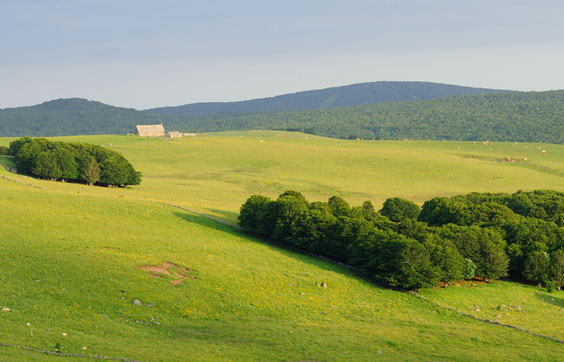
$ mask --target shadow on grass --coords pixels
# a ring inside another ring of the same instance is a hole
[[[564,298],[556,297],[552,294],[546,294],[538,292],[536,292],[535,295],[537,299],[546,303],[556,306],[560,307],[564,307]]]
[[[222,218],[236,222],[238,219],[238,215],[240,215],[236,212],[229,211],[218,209],[208,208],[204,209],[207,210],[216,215],[217,215]]]
[[[226,225],[207,218],[203,216],[187,212],[181,212],[175,211],[174,215],[188,222],[197,224],[201,226],[217,230],[242,239],[246,242],[251,243],[259,243],[278,253],[287,257],[290,257],[315,266],[323,270],[331,271],[343,274],[363,281],[372,285],[388,289],[395,289],[384,286],[369,278],[360,274],[358,271],[351,267],[311,253],[283,244],[262,236],[245,232],[232,226]]]

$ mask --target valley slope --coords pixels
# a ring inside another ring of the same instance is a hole
[[[512,192],[518,189],[551,188],[563,190],[564,152],[562,146],[513,143],[344,141],[294,133],[264,131],[209,134],[174,141],[142,139],[134,136],[83,136],[57,139],[95,143],[122,152],[145,177],[141,185],[124,189],[111,189],[30,179],[0,169],[0,241],[0,308],[11,309],[0,313],[0,342],[51,350],[59,343],[63,352],[94,354],[142,360],[399,360],[558,360],[563,350],[560,344],[501,326],[491,325],[462,316],[408,294],[372,285],[347,268],[278,247],[243,234],[233,228],[168,204],[179,205],[235,223],[239,205],[252,193],[274,196],[287,189],[297,189],[312,199],[326,200],[330,196],[339,194],[355,205],[368,198],[378,205],[387,197],[401,196],[420,202],[432,196],[481,191]],[[522,313],[509,312],[508,322],[562,339],[557,326],[562,317],[560,307],[563,291],[547,297],[539,289],[500,281],[493,306],[471,294],[481,286],[423,292],[429,297],[465,310],[474,297],[488,317],[500,303],[523,306]],[[39,360],[44,356],[0,347],[9,356]],[[541,328],[536,320],[541,310],[551,315]],[[168,273],[154,271],[166,264]],[[1,164],[10,162],[9,157],[0,157]],[[0,145],[6,145],[11,139],[2,138]]]

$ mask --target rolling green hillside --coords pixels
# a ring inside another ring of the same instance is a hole
[[[134,136],[82,136],[53,138],[57,140],[95,143],[122,153],[143,176],[142,184],[129,190],[94,188],[92,192],[115,195],[116,194],[170,201],[235,222],[239,207],[251,194],[262,194],[273,197],[289,189],[300,190],[308,199],[326,201],[330,196],[339,195],[354,205],[359,205],[365,200],[371,200],[377,208],[388,198],[398,196],[420,203],[435,196],[449,196],[477,191],[482,192],[514,192],[520,189],[552,189],[564,191],[564,148],[558,145],[511,143],[412,141],[357,141],[339,140],[298,133],[271,131],[249,131],[204,134],[177,140],[145,139]],[[2,137],[0,144],[7,145],[11,139]],[[50,187],[56,188],[68,186],[55,182]]]
[[[242,202],[253,193],[275,195],[286,189],[300,190],[311,199],[324,200],[337,193],[353,204],[369,199],[379,206],[386,197],[400,196],[420,202],[435,195],[450,195],[472,191],[512,192],[518,189],[553,188],[563,191],[564,153],[562,146],[513,143],[344,141],[294,133],[264,131],[209,134],[174,141],[142,139],[134,136],[89,136],[56,138],[98,144],[123,153],[144,176],[142,185],[116,189],[43,181],[12,174],[0,168],[0,310],[0,337],[0,343],[54,351],[58,342],[62,352],[156,361],[212,360],[356,361],[389,360],[559,360],[562,354],[562,345],[545,338],[475,320],[409,294],[382,288],[362,279],[347,268],[281,248],[243,234],[234,228],[162,202],[180,205],[233,223]],[[488,285],[462,286],[421,292],[428,298],[467,313],[499,320],[559,339],[564,292],[548,294],[538,288],[505,282]],[[55,360],[42,354],[0,346],[0,360]],[[1,164],[10,163],[10,157],[0,156]],[[7,145],[11,139],[1,138],[0,145]]]
[[[395,102],[433,99],[456,95],[463,95],[482,94],[494,92],[503,92],[500,90],[468,87],[426,82],[397,82],[382,81],[365,83],[300,92],[273,97],[234,102],[213,102],[189,104],[178,106],[155,108],[146,110],[147,112],[164,115],[174,115],[198,117],[216,117],[220,116],[276,112],[294,110],[305,110],[334,108],[386,102]]]

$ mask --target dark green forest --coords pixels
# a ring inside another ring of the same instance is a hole
[[[171,116],[157,115],[129,109],[108,106],[101,103],[77,99],[52,101],[37,106],[0,110],[0,136],[45,136],[91,134],[116,134],[135,133],[135,124],[154,124],[163,123],[166,129],[188,132],[212,132],[217,131],[263,129],[297,131],[329,137],[349,139],[388,139],[477,140],[564,143],[564,91],[543,92],[508,92],[479,95],[464,95],[424,101],[396,102],[339,108],[232,116],[204,117]]]
[[[262,113],[269,113],[294,110],[309,110],[333,108],[388,102],[396,102],[434,99],[456,95],[463,95],[482,94],[502,91],[492,89],[476,88],[445,84],[425,82],[401,82],[382,81],[378,82],[363,83],[337,87],[286,94],[274,97],[264,98],[234,102],[215,102],[188,104],[181,106],[154,108],[145,111],[163,115],[175,115],[197,117],[212,117]]]
[[[6,154],[13,156],[18,172],[45,179],[70,181],[92,185],[117,186],[138,185],[141,181],[141,173],[136,171],[130,163],[119,153],[96,145],[77,143],[54,142],[43,138],[37,138],[33,139],[25,137],[11,142]]]
[[[393,287],[412,290],[436,285],[442,282],[479,277],[486,280],[510,276],[515,279],[545,285],[549,290],[560,289],[564,283],[564,193],[545,190],[510,194],[474,193],[447,198],[439,197],[426,201],[421,208],[413,202],[398,198],[388,199],[378,213],[368,200],[362,206],[352,207],[342,198],[333,195],[327,202],[309,202],[297,191],[286,191],[275,200],[254,194],[242,205],[239,218],[240,226],[245,230],[267,237],[284,244],[354,266],[371,278]]]
[[[510,141],[531,142],[564,143],[564,91],[549,91],[547,92],[518,92],[465,96],[456,96],[426,101],[383,103],[371,105],[311,111],[290,112],[209,119],[195,119],[190,122],[190,130],[197,132],[231,130],[266,129],[297,131],[329,137],[351,139],[393,139],[470,140]]]
[[[32,137],[48,137],[55,136],[101,134],[121,134],[134,133],[136,124],[158,124],[162,121],[158,116],[136,110],[111,106],[98,102],[76,98],[71,99],[59,99],[28,107],[11,108],[0,110],[0,136],[17,137],[27,136]]]

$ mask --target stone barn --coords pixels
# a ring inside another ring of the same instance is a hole
[[[164,137],[165,135],[165,131],[163,126],[162,123],[158,125],[138,125],[136,126],[138,134],[141,137]]]

